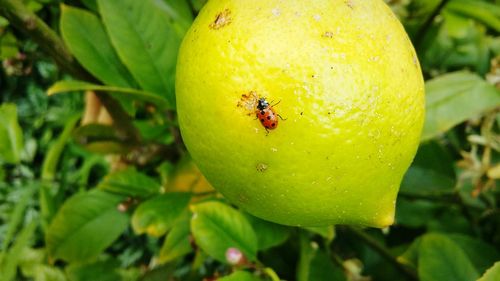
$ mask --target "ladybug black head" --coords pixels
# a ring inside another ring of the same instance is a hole
[[[261,98],[258,100],[257,109],[259,110],[263,110],[269,107],[269,103],[267,102],[265,98]]]

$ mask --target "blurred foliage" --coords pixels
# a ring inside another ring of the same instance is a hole
[[[500,0],[386,0],[404,25],[417,51],[426,81],[427,113],[422,142],[414,162],[404,178],[397,203],[396,223],[388,229],[360,229],[350,226],[311,228],[286,227],[261,220],[233,207],[212,188],[191,160],[182,145],[175,118],[175,95],[173,85],[177,50],[183,35],[205,2],[201,0],[10,0],[22,2],[60,35],[75,58],[96,80],[79,81],[56,66],[32,37],[12,26],[0,10],[0,183],[0,280],[313,280],[406,280],[441,281],[500,280],[500,194],[497,184],[500,174]],[[140,137],[140,143],[133,143],[117,129],[109,113],[96,96],[96,92],[105,92],[117,99],[129,115]]]

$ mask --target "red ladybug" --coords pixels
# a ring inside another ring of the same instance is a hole
[[[260,98],[257,103],[256,110],[256,117],[260,120],[261,124],[265,127],[266,131],[276,129],[278,125],[278,118],[276,117],[280,117],[283,121],[284,119],[278,114],[276,114],[272,106],[267,102],[265,98]],[[279,102],[275,104],[276,106]]]

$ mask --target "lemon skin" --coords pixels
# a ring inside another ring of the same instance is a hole
[[[335,224],[353,224],[377,227],[385,227],[393,223],[396,197],[403,176],[414,156],[418,145],[424,119],[424,84],[416,54],[401,24],[382,0],[284,0],[211,0],[204,7],[185,37],[179,52],[176,81],[177,110],[182,137],[192,157],[212,185],[233,203],[258,217],[281,224],[300,226],[317,226]],[[278,120],[277,128],[268,132],[255,117],[254,103],[246,97],[251,93],[277,104],[271,108],[286,120]]]

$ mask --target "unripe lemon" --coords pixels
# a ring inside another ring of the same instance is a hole
[[[183,139],[191,155],[211,184],[232,202],[254,215],[281,224],[303,226],[316,226],[332,224],[357,224],[384,228],[393,223],[396,197],[403,176],[416,152],[424,119],[424,84],[416,54],[401,24],[382,0],[211,0],[205,6],[184,38],[178,58],[176,85],[178,117]],[[270,104],[258,109],[259,99]]]

